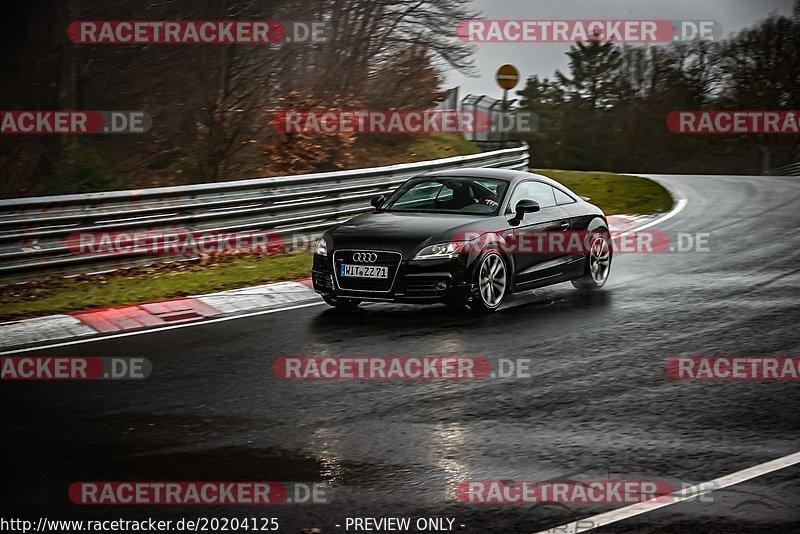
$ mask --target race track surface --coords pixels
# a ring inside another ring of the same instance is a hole
[[[455,485],[468,479],[667,478],[700,483],[800,450],[800,384],[796,381],[674,381],[665,375],[665,360],[676,355],[788,356],[800,354],[800,179],[783,177],[707,176],[655,176],[688,204],[680,213],[650,229],[670,233],[710,233],[709,252],[616,255],[606,288],[586,294],[565,283],[511,299],[500,312],[487,316],[452,313],[442,306],[367,305],[354,314],[340,314],[323,305],[230,321],[89,342],[25,354],[150,357],[155,369],[147,381],[63,383],[4,382],[0,387],[4,412],[2,499],[4,516],[70,519],[106,517],[277,516],[283,533],[309,527],[342,533],[346,517],[454,517],[464,532],[535,532],[611,509],[610,505],[467,505],[454,500]],[[328,482],[336,489],[332,504],[275,506],[270,508],[78,507],[67,501],[67,487],[72,482],[96,480],[260,480]],[[684,502],[594,532],[800,532],[800,465],[713,494],[714,502]],[[280,356],[356,356],[452,355],[531,359],[531,378],[472,381],[284,381],[274,378],[271,364]]]

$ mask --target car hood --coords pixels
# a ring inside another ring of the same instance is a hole
[[[335,249],[357,249],[388,250],[401,252],[404,258],[409,258],[422,247],[436,242],[446,242],[466,232],[481,232],[500,229],[506,221],[501,217],[477,217],[472,215],[416,213],[380,212],[360,215],[337,226],[328,231],[329,243]]]

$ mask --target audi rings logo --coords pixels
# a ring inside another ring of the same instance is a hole
[[[358,252],[353,254],[353,261],[367,263],[372,263],[376,261],[378,257],[376,253],[368,252]]]

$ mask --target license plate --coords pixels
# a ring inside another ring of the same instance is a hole
[[[382,266],[350,265],[345,264],[340,265],[340,276],[348,277],[369,278],[388,278],[388,267]]]

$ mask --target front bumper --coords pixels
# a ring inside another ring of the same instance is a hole
[[[339,277],[339,265],[348,260],[340,254],[330,252],[328,256],[314,255],[312,271],[313,288],[317,293],[330,298],[345,298],[375,301],[387,301],[417,303],[434,303],[466,298],[473,290],[468,273],[468,255],[438,260],[409,260],[401,258],[389,267],[389,278],[384,285],[371,287],[366,283],[360,283],[356,280]]]

